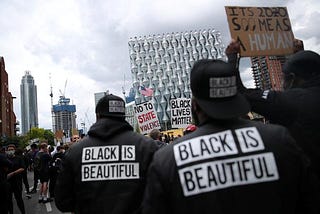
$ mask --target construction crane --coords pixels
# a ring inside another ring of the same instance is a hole
[[[59,91],[61,95],[61,96],[65,97],[65,93],[67,84],[67,79],[66,79],[63,92],[62,92],[60,88]]]
[[[51,78],[51,73],[49,73],[50,88],[50,92],[49,96],[51,97],[51,109],[52,125],[52,131],[56,130],[55,129],[55,122],[54,118],[53,105],[53,90]]]

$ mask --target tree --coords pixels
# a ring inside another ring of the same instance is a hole
[[[54,145],[54,135],[51,130],[46,130],[42,128],[33,127],[26,135],[26,136],[28,140],[39,139],[39,141],[43,140],[47,140],[47,141],[49,145]]]

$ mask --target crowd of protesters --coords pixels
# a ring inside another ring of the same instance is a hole
[[[7,146],[6,155],[0,155],[1,165],[0,171],[1,185],[1,206],[12,212],[12,200],[8,196],[14,194],[20,211],[24,214],[24,207],[22,199],[22,179],[25,175],[25,171],[33,167],[35,179],[33,189],[29,191],[28,183],[24,182],[27,194],[36,192],[37,183],[40,178],[39,202],[46,203],[54,196],[56,207],[63,212],[82,213],[203,213],[320,213],[320,203],[319,163],[320,157],[319,133],[320,81],[320,55],[314,52],[302,50],[302,43],[295,39],[297,49],[284,65],[284,91],[263,91],[259,89],[248,89],[243,86],[238,68],[240,44],[234,39],[227,48],[228,62],[212,59],[203,59],[196,62],[192,68],[190,75],[190,83],[193,96],[191,109],[194,122],[185,129],[182,136],[171,137],[163,134],[158,130],[152,130],[147,137],[136,133],[125,119],[125,103],[123,99],[112,94],[102,97],[96,107],[96,123],[92,125],[86,138],[80,140],[79,136],[72,136],[72,144],[65,154],[60,146],[51,155],[45,142],[40,143],[39,149],[31,145],[31,151],[25,153],[27,158],[12,145]],[[264,116],[268,123],[251,120],[247,116],[251,110]],[[47,191],[49,182],[49,189],[49,199]]]
[[[65,151],[69,148],[70,145],[78,141],[79,139],[74,140],[77,136],[72,137],[70,143],[54,147],[48,145],[46,141],[31,144],[30,149],[16,147],[16,144],[11,144],[1,147],[0,160],[0,213],[11,214],[13,213],[13,196],[21,213],[25,213],[25,208],[23,198],[24,192],[27,199],[30,199],[34,195],[39,195],[39,203],[46,203],[52,201],[54,194],[55,183],[58,175],[61,169],[61,163],[63,159]],[[28,172],[33,172],[33,186],[29,185],[28,176],[27,178]],[[38,185],[40,180],[40,187]]]

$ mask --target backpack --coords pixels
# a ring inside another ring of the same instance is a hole
[[[36,154],[34,159],[33,162],[33,166],[35,170],[40,171],[42,166],[41,165],[41,156],[43,155],[39,154],[42,152],[37,152],[37,154]]]

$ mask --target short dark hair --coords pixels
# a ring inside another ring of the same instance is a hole
[[[161,133],[160,132],[158,129],[153,129],[149,134],[149,135],[152,139],[157,140],[160,136]]]

